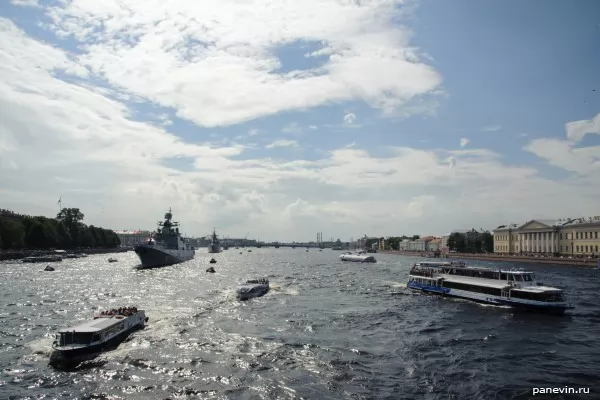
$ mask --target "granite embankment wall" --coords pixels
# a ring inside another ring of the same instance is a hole
[[[518,262],[536,264],[551,264],[568,265],[590,267],[597,267],[597,259],[587,259],[551,257],[539,257],[517,256],[509,256],[489,254],[476,254],[450,253],[446,257],[448,258],[467,260],[495,261],[502,262]],[[419,257],[423,253],[415,252],[383,251],[380,253],[391,254],[395,254],[405,256],[414,256]],[[428,257],[423,258],[432,259]]]
[[[23,250],[19,251],[0,251],[0,261],[7,260],[16,260],[31,256],[36,256],[51,255],[58,254],[51,250]],[[73,253],[96,254],[104,254],[125,252],[131,250],[130,248],[93,248],[91,249],[71,249],[66,251],[69,253],[73,252]]]

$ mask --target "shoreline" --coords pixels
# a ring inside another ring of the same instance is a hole
[[[0,251],[0,261],[17,260],[32,256],[60,255],[54,251],[56,250],[34,250],[26,249],[28,250],[10,251]],[[81,253],[89,255],[98,254],[123,253],[129,251],[131,248],[92,248],[90,249],[65,249],[66,253]]]
[[[593,259],[574,259],[550,257],[545,258],[539,257],[513,256],[474,254],[464,254],[451,253],[439,258],[446,258],[470,260],[506,262],[517,262],[533,264],[551,264],[577,266],[581,267],[594,268],[597,266],[597,260]],[[384,251],[379,252],[383,254],[390,254],[413,257],[421,257],[422,253],[416,252]],[[434,257],[423,257],[422,258],[431,259]]]

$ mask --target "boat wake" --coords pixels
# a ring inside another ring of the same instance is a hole
[[[279,284],[275,283],[270,283],[270,290],[286,295],[294,296],[298,296],[300,294],[299,293],[298,289],[291,287],[287,286],[283,286]]]

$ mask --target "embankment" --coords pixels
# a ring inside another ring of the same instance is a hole
[[[22,250],[18,251],[0,251],[0,261],[9,260],[16,260],[31,256],[57,255],[57,253],[53,250]],[[98,254],[118,253],[122,252],[126,252],[130,250],[130,248],[92,248],[90,249],[70,249],[66,251],[69,253]]]
[[[515,262],[537,264],[552,264],[567,265],[587,267],[597,267],[597,259],[584,259],[552,257],[538,257],[516,256],[508,256],[488,254],[476,254],[450,253],[441,257],[445,257],[449,258],[468,260],[492,261],[503,262]],[[423,253],[415,252],[383,251],[380,253],[389,254],[393,254],[405,256],[412,256],[419,257]],[[430,259],[429,257],[423,257]]]

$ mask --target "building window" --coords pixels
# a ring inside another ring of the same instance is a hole
[[[585,232],[585,239],[588,239],[588,232]]]
[[[598,245],[595,245],[595,251],[598,252]]]
[[[589,250],[588,249],[588,245],[587,246],[586,244],[585,249],[586,254]]]
[[[595,234],[595,239],[598,239],[598,231],[596,231]]]
[[[576,251],[579,252],[579,245],[576,246]]]
[[[560,248],[560,252],[564,251],[563,250],[563,246],[561,244]]]

